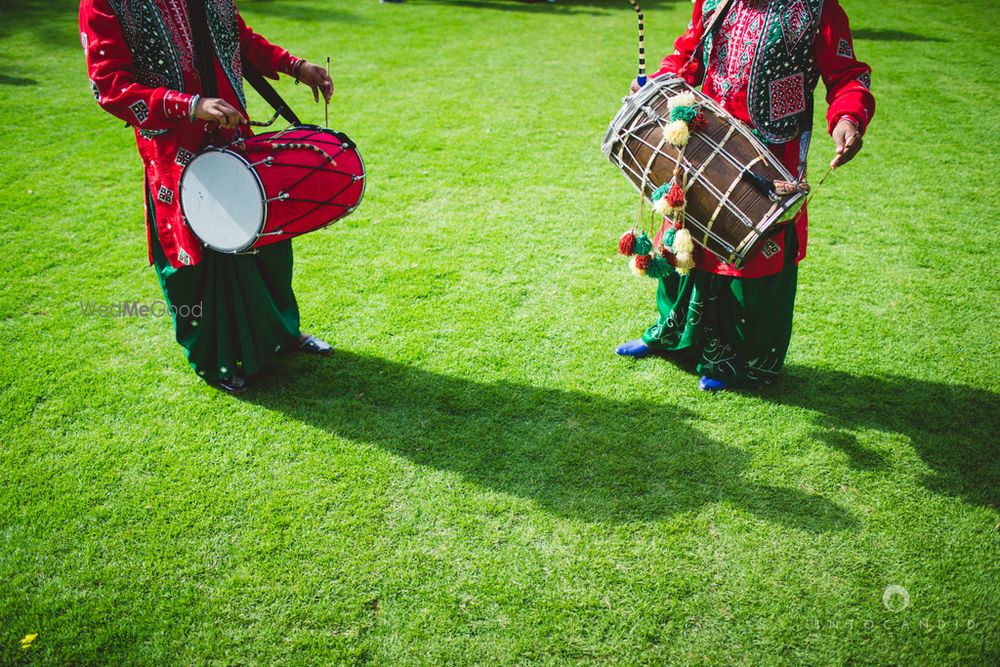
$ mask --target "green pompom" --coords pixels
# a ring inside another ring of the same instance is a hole
[[[671,225],[663,235],[661,241],[663,246],[667,248],[672,248],[676,232]]]
[[[637,237],[634,252],[637,255],[645,255],[651,252],[653,245],[647,234],[643,233]]]
[[[688,123],[696,117],[698,113],[697,107],[689,106],[676,106],[670,112],[670,120],[675,121],[680,120]]]
[[[658,279],[664,278],[670,275],[674,269],[666,259],[658,255],[655,255],[647,270],[647,276],[651,278]]]
[[[656,201],[660,199],[665,196],[669,192],[671,185],[672,181],[660,186],[653,191],[651,195],[651,201]]]

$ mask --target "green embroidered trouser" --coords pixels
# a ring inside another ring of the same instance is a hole
[[[273,366],[282,351],[295,349],[300,332],[298,307],[291,286],[293,263],[291,240],[264,246],[257,254],[240,255],[224,254],[205,249],[201,263],[176,269],[170,265],[154,232],[151,236],[155,270],[174,320],[176,339],[185,350],[190,364],[199,375],[208,381],[215,382],[234,373],[252,375]]]
[[[641,337],[651,348],[662,351],[687,351],[696,359],[698,373],[737,387],[750,387],[770,383],[782,369],[791,335],[797,276],[797,239],[793,224],[786,229],[785,258],[782,272],[761,278],[738,278],[694,270],[682,277],[675,272],[659,281],[657,292],[658,319]]]

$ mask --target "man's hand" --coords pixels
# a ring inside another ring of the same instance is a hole
[[[299,66],[296,74],[299,81],[307,85],[313,90],[314,100],[318,103],[320,92],[328,104],[333,94],[334,84],[326,69],[304,60]]]
[[[630,86],[630,94],[634,94],[639,91],[640,87],[639,82],[635,79],[633,79]]]
[[[226,101],[220,98],[200,98],[195,108],[195,118],[200,120],[217,122],[222,128],[233,129],[248,122],[246,117],[238,110]]]
[[[837,124],[834,129],[832,136],[835,142],[836,148],[836,154],[831,163],[831,168],[835,169],[845,164],[855,157],[862,147],[863,143],[862,138],[857,125],[850,120],[842,119]]]

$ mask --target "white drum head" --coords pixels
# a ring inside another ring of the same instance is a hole
[[[265,196],[260,181],[245,159],[229,151],[213,150],[198,155],[186,167],[181,178],[180,191],[182,211],[195,234],[211,249],[222,252],[237,252],[250,246],[256,239],[264,223],[266,212]]]

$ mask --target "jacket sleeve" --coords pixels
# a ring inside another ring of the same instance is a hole
[[[117,17],[106,0],[82,0],[80,7],[79,24],[92,92],[98,103],[104,110],[141,129],[152,131],[166,130],[189,118],[194,95],[162,87],[152,87],[139,83],[136,79],[133,61]]]
[[[293,75],[295,67],[301,59],[291,55],[288,51],[271,43],[247,25],[241,15],[238,15],[238,21],[241,55],[252,64],[265,76],[276,80],[279,73]]]
[[[689,84],[694,86],[700,84],[704,77],[705,67],[700,53],[695,56],[692,67],[681,73],[681,70],[695,52],[704,33],[703,18],[703,0],[695,0],[693,9],[692,18],[685,32],[674,41],[675,51],[663,59],[659,70],[650,76],[656,77],[666,73],[679,74]]]
[[[871,81],[871,67],[857,59],[854,51],[853,40],[847,16],[837,0],[826,0],[816,43],[816,57],[827,91],[828,113],[828,130],[831,134],[839,119],[847,116],[857,124],[863,134],[875,112],[875,100],[870,91]]]

